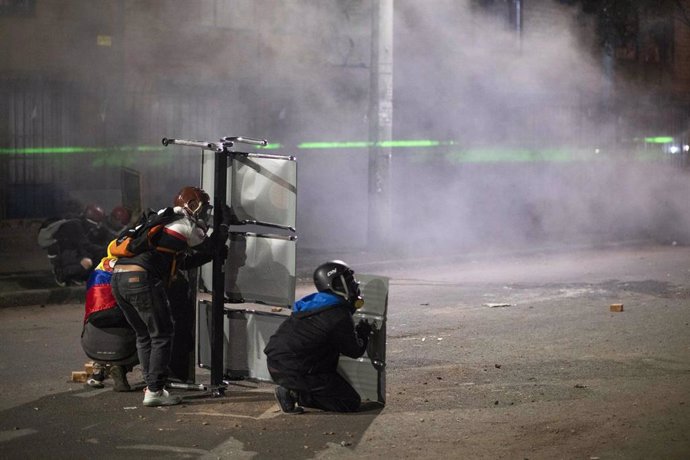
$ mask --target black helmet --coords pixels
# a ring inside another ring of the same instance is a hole
[[[319,292],[329,292],[338,295],[342,297],[352,304],[355,308],[359,308],[363,305],[363,301],[359,287],[359,282],[355,279],[353,270],[345,263],[338,260],[328,262],[324,263],[317,267],[313,274],[314,284]]]

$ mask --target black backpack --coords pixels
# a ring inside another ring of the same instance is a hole
[[[119,258],[127,258],[132,257],[150,250],[160,250],[166,252],[170,251],[158,247],[158,242],[165,226],[185,216],[181,214],[175,213],[173,208],[169,207],[157,212],[150,209],[144,212],[137,223],[133,226],[126,229],[114,240],[110,243],[108,248],[111,256]]]

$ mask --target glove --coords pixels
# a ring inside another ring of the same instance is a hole
[[[197,227],[199,227],[203,232],[205,235],[208,231],[208,225],[205,221],[200,219],[200,220],[197,221]]]
[[[354,328],[358,338],[363,339],[368,338],[372,331],[372,327],[367,320],[361,319]]]

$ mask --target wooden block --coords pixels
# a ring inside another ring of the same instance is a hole
[[[613,312],[622,312],[624,311],[623,304],[611,304],[610,307],[610,311]]]
[[[91,361],[84,364],[84,368],[85,372],[89,375],[92,375],[93,373],[94,362]]]
[[[86,372],[82,371],[73,371],[71,375],[71,378],[72,382],[80,383],[84,383],[87,381],[88,375]]]

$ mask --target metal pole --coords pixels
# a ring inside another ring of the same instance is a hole
[[[509,13],[509,20],[515,31],[518,43],[518,49],[522,49],[522,37],[523,19],[522,4],[522,0],[512,0],[512,6]]]
[[[214,248],[212,280],[211,337],[211,385],[215,394],[220,395],[224,393],[223,377],[224,371],[224,314],[225,284],[224,267],[225,263],[224,252],[219,247]],[[214,197],[213,202],[214,210],[213,229],[214,233],[221,231],[222,215],[227,196],[227,181],[228,151],[223,148],[215,152],[214,177]]]
[[[369,129],[369,207],[368,240],[369,248],[384,245],[392,227],[391,190],[391,149],[393,109],[393,0],[379,0],[372,2],[371,72],[370,80]]]

